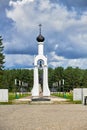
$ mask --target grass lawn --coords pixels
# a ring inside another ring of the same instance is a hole
[[[57,93],[53,93],[52,96],[55,96],[68,99],[70,100],[68,101],[74,104],[81,104],[81,101],[73,101],[73,93],[67,92],[65,93],[59,92]]]
[[[31,95],[27,93],[19,94],[13,93],[9,93],[8,98],[8,102],[0,102],[0,104],[12,104],[12,101],[15,99],[17,99],[29,96]]]
[[[12,100],[21,98],[25,97],[30,96],[30,94],[26,94],[26,93],[21,94],[19,93],[20,94],[13,93],[9,93],[9,101]]]

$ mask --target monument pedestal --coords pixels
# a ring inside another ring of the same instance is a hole
[[[50,97],[34,97],[33,96],[32,101],[50,101],[51,100]]]

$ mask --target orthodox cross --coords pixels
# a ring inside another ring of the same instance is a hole
[[[39,26],[39,31],[41,35],[41,29],[42,25],[40,23]]]

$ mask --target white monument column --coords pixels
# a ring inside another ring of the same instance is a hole
[[[43,89],[43,94],[41,95],[46,96],[50,96],[50,91],[48,85],[48,70],[47,63],[47,59],[44,55],[44,42],[45,38],[41,35],[41,24],[39,25],[40,27],[40,33],[36,40],[37,40],[38,44],[38,54],[39,55],[35,56],[34,61],[34,83],[32,91],[32,96],[35,97],[37,96],[38,98],[39,94],[39,75],[38,77],[39,73],[38,75],[38,69],[42,67],[43,71],[43,87],[42,85]],[[38,61],[40,61],[40,65],[39,62]]]
[[[38,55],[43,55],[43,42],[38,42]]]
[[[46,64],[43,69],[43,96],[50,96],[50,91],[48,85],[48,69]]]
[[[32,96],[37,96],[38,98],[39,94],[39,87],[38,74],[38,66],[35,66],[34,69],[34,83],[32,91]]]

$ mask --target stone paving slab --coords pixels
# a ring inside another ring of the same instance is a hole
[[[76,104],[61,104],[55,105],[51,104],[49,105],[0,105],[0,130],[87,130],[87,106],[80,105]]]

